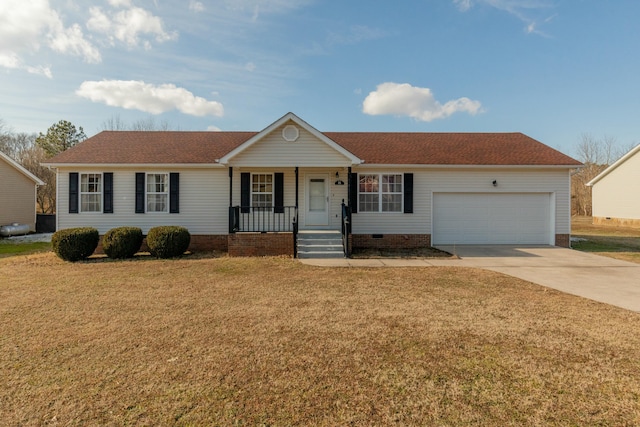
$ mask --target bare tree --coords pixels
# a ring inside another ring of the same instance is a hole
[[[120,114],[112,115],[108,120],[103,121],[102,125],[101,130],[110,131],[122,131],[127,130],[127,126],[121,119]]]
[[[599,139],[590,134],[583,133],[577,145],[576,150],[578,159],[584,164],[584,167],[576,172],[572,177],[571,183],[572,199],[572,215],[592,216],[592,203],[591,188],[585,185],[629,150],[624,147],[619,146],[615,137],[605,136]]]
[[[164,120],[157,122],[153,116],[150,116],[144,119],[140,119],[130,124],[127,123],[120,118],[120,115],[116,114],[102,123],[101,130],[116,131],[123,131],[127,130],[136,131],[163,131],[172,130],[173,126],[168,121]]]
[[[38,211],[42,213],[49,214],[55,213],[56,201],[56,176],[55,172],[40,163],[45,162],[48,157],[43,148],[33,144],[30,148],[24,151],[22,156],[21,163],[24,167],[43,181],[46,184],[37,188],[37,199]]]

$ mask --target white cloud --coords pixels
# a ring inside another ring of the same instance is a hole
[[[457,112],[465,112],[474,115],[481,111],[481,103],[465,97],[449,101],[443,105],[435,99],[430,89],[426,88],[415,87],[405,83],[401,84],[390,82],[386,82],[377,86],[377,90],[369,93],[363,103],[363,113],[370,115],[385,115],[408,116],[418,120],[427,122],[448,117]]]
[[[143,35],[154,37],[156,41],[160,43],[177,38],[178,34],[175,32],[165,32],[163,20],[144,9],[137,7],[132,7],[118,12],[111,16],[103,12],[100,7],[93,7],[89,9],[91,16],[87,23],[87,28],[95,32],[105,34],[114,45],[114,39],[124,43],[129,47],[135,47],[139,45]],[[144,40],[142,43],[145,48],[149,48],[150,44],[149,40]],[[111,1],[120,5],[126,6],[130,3],[121,1],[117,2]]]
[[[130,7],[133,5],[132,4],[131,0],[108,0],[108,3],[113,7]]]
[[[209,127],[208,125],[207,131],[218,132],[222,131],[221,130],[220,128],[214,125],[210,125]]]
[[[256,67],[256,65],[252,62],[247,62],[249,63],[245,64],[245,70],[251,72],[255,71]]]
[[[88,99],[94,102],[101,102],[110,106],[121,107],[127,109],[135,109],[153,114],[158,114],[176,109],[187,115],[198,116],[206,116],[210,115],[221,117],[224,113],[223,105],[215,101],[209,101],[201,97],[195,96],[186,89],[177,87],[172,84],[164,84],[157,86],[140,81],[102,80],[104,81],[84,81],[76,92],[77,95]]]
[[[203,12],[205,9],[204,5],[201,2],[193,0],[190,0],[189,6],[189,10],[193,11],[197,13]]]
[[[41,65],[32,65],[25,63],[24,56],[28,55],[32,56],[38,54],[43,46],[47,47],[60,54],[78,56],[90,63],[101,63],[101,54],[84,36],[81,27],[76,23],[67,28],[57,12],[51,8],[48,0],[3,0],[2,11],[0,15],[0,65],[6,68],[21,69],[31,73],[40,74],[51,77],[51,68]]]
[[[553,19],[555,15],[544,18],[540,17],[540,13],[548,13],[547,11],[555,7],[552,0],[452,0],[456,7],[462,12],[467,12],[476,4],[485,5],[508,13],[516,17],[525,24],[524,31],[529,34],[535,33],[539,35],[548,36],[539,29],[540,23],[547,23]],[[534,18],[534,14],[539,15]]]
[[[84,38],[81,28],[78,24],[73,24],[72,26],[66,29],[62,28],[56,31],[55,35],[51,41],[50,46],[54,51],[65,54],[72,54],[78,56],[83,56],[88,63],[97,63],[101,62],[101,55],[99,51]]]

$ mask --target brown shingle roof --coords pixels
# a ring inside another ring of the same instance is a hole
[[[548,146],[521,133],[348,133],[336,133],[328,132],[324,134],[370,164],[415,164],[438,165],[564,165],[579,166],[581,163]]]
[[[104,131],[65,151],[50,159],[49,163],[114,164],[211,164],[256,134],[256,132],[193,132],[171,131]]]
[[[325,132],[326,136],[369,164],[458,165],[540,165],[580,166],[581,163],[521,133],[391,133],[369,132]],[[105,131],[54,157],[47,163],[54,164],[211,164],[258,133],[256,132],[187,132],[165,131],[150,132],[118,131]]]

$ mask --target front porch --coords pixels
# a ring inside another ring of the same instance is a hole
[[[319,251],[307,251],[309,244],[303,243],[304,252],[311,257],[318,252],[327,252],[335,255],[336,239],[340,242],[342,256],[348,256],[348,236],[351,213],[347,202],[351,196],[353,185],[351,167],[314,168],[269,168],[229,167],[229,206],[228,210],[229,230],[229,255],[236,256],[284,255],[298,256],[299,240],[300,233],[321,231],[332,235],[324,245],[324,248],[314,247]],[[321,242],[312,242],[312,246],[319,246]]]

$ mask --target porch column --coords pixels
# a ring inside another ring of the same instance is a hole
[[[229,207],[232,207],[233,203],[233,197],[232,193],[233,183],[233,167],[229,167],[229,173],[228,171],[229,177]]]
[[[295,193],[296,191],[295,198],[295,202],[296,212],[299,206],[299,169],[296,165],[295,170]]]
[[[348,166],[347,181],[348,194],[347,197],[347,204],[350,206],[352,198],[353,195],[351,194],[352,186],[352,168]]]

